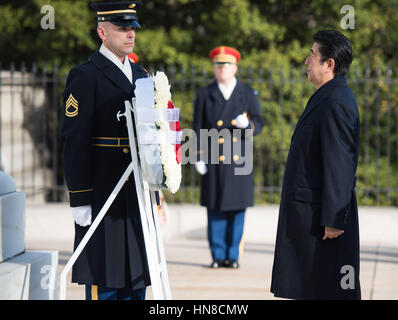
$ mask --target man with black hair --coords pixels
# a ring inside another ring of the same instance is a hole
[[[275,296],[296,299],[361,299],[361,294],[359,279],[359,236],[358,213],[355,189],[356,173],[359,151],[359,132],[360,122],[357,104],[354,96],[347,84],[346,75],[353,59],[351,42],[338,31],[325,30],[317,32],[314,36],[314,42],[306,61],[308,79],[316,88],[298,122],[293,135],[287,160],[283,182],[279,216],[271,288]]]

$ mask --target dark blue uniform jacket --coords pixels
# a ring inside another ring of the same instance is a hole
[[[60,134],[64,145],[64,163],[65,177],[69,191],[71,207],[91,205],[93,209],[93,221],[131,161],[125,116],[118,122],[117,113],[125,110],[124,101],[133,99],[135,87],[115,64],[97,51],[85,62],[73,68],[69,73],[64,94],[62,126]],[[130,176],[75,264],[72,273],[72,282],[99,285],[111,288],[120,288],[130,286],[136,289],[150,285],[147,262],[134,180],[133,176]],[[147,76],[146,71],[137,65],[131,63],[133,81]],[[75,225],[75,249],[89,227]]]
[[[197,144],[199,154],[198,158],[207,162],[208,172],[202,176],[201,187],[201,205],[215,211],[234,211],[253,206],[254,188],[253,169],[253,154],[250,149],[245,147],[247,141],[253,146],[253,136],[260,133],[264,124],[258,99],[257,92],[248,86],[238,81],[230,98],[226,101],[218,87],[217,81],[199,90],[194,107],[194,115],[193,128],[198,138]],[[251,122],[246,130],[236,128],[233,121],[238,115],[246,113]],[[200,133],[201,129],[216,131],[215,137],[207,139],[207,145],[200,142]],[[215,160],[219,163],[212,163],[211,159]]]

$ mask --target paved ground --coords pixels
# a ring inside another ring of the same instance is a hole
[[[222,269],[214,270],[207,268],[211,260],[206,239],[206,220],[204,208],[193,205],[172,205],[169,218],[163,226],[163,232],[165,239],[165,249],[172,295],[173,299],[275,299],[269,291],[278,213],[278,206],[259,206],[249,209],[246,216],[245,233],[245,247],[241,259],[241,268],[237,270]],[[361,264],[361,282],[363,299],[398,299],[398,208],[378,208],[360,207]],[[59,274],[72,254],[73,241],[73,223],[71,211],[67,204],[45,205],[27,205],[26,213],[26,249],[46,249],[59,251]],[[70,273],[66,299],[84,299],[83,287],[70,283]],[[150,288],[146,297],[151,298]]]

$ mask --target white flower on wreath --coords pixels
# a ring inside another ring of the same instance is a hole
[[[166,179],[165,183],[170,192],[174,193],[178,191],[181,181],[182,176],[181,171],[181,164],[177,163],[175,150],[174,145],[170,144],[160,144],[160,156],[164,174]],[[153,78],[155,90],[155,108],[161,108],[168,109],[168,102],[171,101],[171,95],[169,82],[167,77],[164,72],[158,71]],[[169,122],[157,122],[157,124],[162,131],[170,131]]]
[[[164,72],[161,72],[159,70],[153,78],[155,89],[155,108],[167,108],[168,104],[169,103],[167,102],[171,100],[171,94],[170,90],[171,86],[169,84],[168,79]]]

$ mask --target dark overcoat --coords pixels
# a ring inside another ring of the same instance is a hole
[[[359,135],[360,121],[356,100],[348,86],[344,76],[339,76],[326,83],[313,94],[299,120],[292,138],[284,175],[280,207],[271,287],[271,291],[278,297],[298,299],[360,299],[361,295],[359,279],[359,243],[358,212],[355,191],[355,184],[359,150]],[[324,233],[324,226],[345,230],[339,238],[322,240]]]
[[[125,110],[124,101],[133,99],[135,87],[115,64],[97,51],[85,62],[73,68],[69,73],[64,94],[63,115],[60,135],[64,145],[64,170],[72,207],[92,205],[92,222],[97,215],[131,161],[126,118],[117,119],[117,113]],[[134,179],[131,174],[73,267],[72,274],[72,282],[99,285],[111,288],[119,288],[132,286],[135,290],[150,285],[149,275]],[[75,224],[75,249],[89,228]],[[147,76],[146,71],[131,62],[133,81]]]
[[[260,133],[264,124],[261,115],[261,111],[256,91],[244,84],[238,81],[229,99],[225,100],[215,81],[209,85],[199,90],[194,106],[194,115],[193,128],[198,138],[198,144],[199,159],[207,162],[208,172],[201,177],[201,197],[200,204],[214,211],[232,211],[244,209],[253,205],[254,190],[253,167],[253,159],[251,149],[253,136]],[[233,121],[238,115],[246,112],[250,120],[250,124],[247,130],[236,128]],[[213,130],[216,134],[212,138],[200,140],[200,129]],[[216,160],[217,163],[212,162],[211,159]]]

